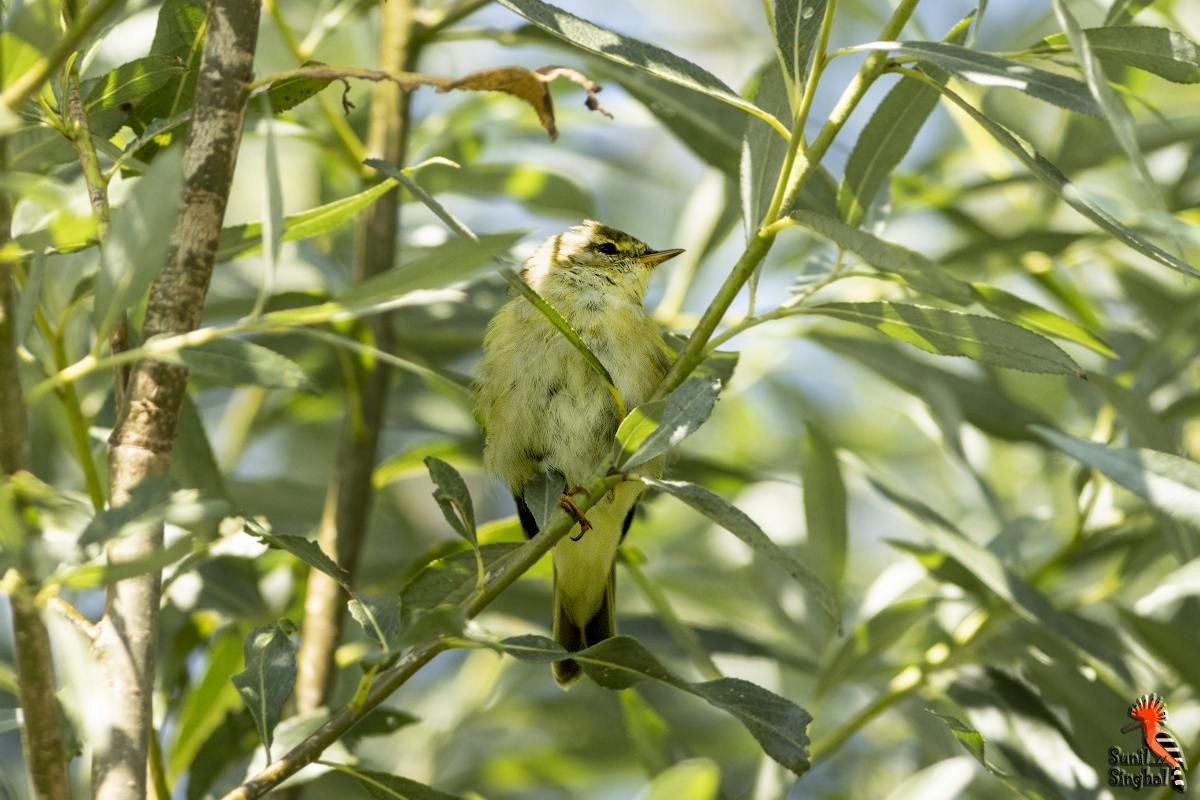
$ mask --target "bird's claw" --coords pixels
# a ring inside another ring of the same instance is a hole
[[[580,531],[578,535],[570,537],[573,541],[579,541],[592,527],[581,510],[580,510],[571,497],[575,491],[573,488],[571,492],[564,493],[560,496],[559,503],[560,508],[564,509],[579,525]],[[575,487],[578,488],[582,490],[582,487]]]

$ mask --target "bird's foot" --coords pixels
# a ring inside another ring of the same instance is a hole
[[[573,541],[579,541],[592,527],[584,514],[578,507],[573,500],[571,496],[575,492],[573,488],[572,491],[564,493],[560,496],[559,502],[559,506],[563,509],[579,524],[580,530],[578,535],[570,537]],[[581,489],[583,487],[575,487]]]

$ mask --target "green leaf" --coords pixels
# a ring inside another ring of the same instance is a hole
[[[761,116],[765,113],[737,94],[721,80],[697,65],[661,48],[609,30],[540,0],[499,0],[501,4],[552,35],[565,40],[581,49],[622,65],[641,70],[655,76],[713,97],[757,116]]]
[[[848,531],[847,524],[847,496],[836,453],[831,443],[820,429],[808,422],[800,470],[803,489],[808,551],[812,554],[815,572],[822,577],[835,594],[840,595],[846,566]]]
[[[1101,111],[1090,93],[1086,84],[1073,78],[1032,67],[1026,64],[946,42],[878,42],[857,46],[856,50],[889,51],[899,56],[909,56],[923,63],[933,64],[961,79],[984,86],[1013,88],[1039,99],[1072,111],[1096,117],[1101,116]]]
[[[937,104],[938,96],[935,90],[914,79],[902,78],[878,105],[857,139],[846,164],[843,178],[838,190],[838,206],[841,218],[851,225],[857,225],[870,208],[877,194],[909,150],[916,137]],[[974,16],[973,11],[949,33],[945,40],[952,44],[961,44]],[[930,68],[929,73],[935,80],[944,83],[948,76],[940,69]]]
[[[595,214],[591,191],[569,175],[543,169],[533,164],[519,163],[475,163],[456,169],[442,168],[422,171],[419,184],[432,195],[453,194],[504,198],[517,201],[529,210],[574,218],[585,218]]]
[[[822,666],[815,691],[817,695],[825,695],[831,688],[860,676],[868,666],[881,662],[885,663],[889,654],[902,637],[919,624],[932,618],[936,600],[924,597],[917,597],[898,601],[882,609],[872,616],[857,623],[849,633],[838,642]]]
[[[351,598],[348,602],[348,609],[352,617],[372,639],[377,642],[384,653],[390,653],[395,650],[401,634],[401,597],[371,597],[360,594]]]
[[[970,785],[978,770],[966,755],[942,760],[911,774],[886,795],[885,800],[955,800],[966,795],[964,790]]]
[[[1031,372],[1070,375],[1085,377],[1083,371],[1072,358],[1051,341],[1039,335],[1002,320],[929,307],[887,302],[866,302],[862,303],[830,303],[807,307],[805,313],[820,314],[874,328],[887,335],[931,353],[948,356],[965,356],[990,365]]]
[[[1069,40],[1084,74],[1088,87],[1099,106],[1113,134],[1129,161],[1135,168],[1147,192],[1158,210],[1165,212],[1166,207],[1156,183],[1149,170],[1138,144],[1133,116],[1110,84],[1099,62],[1094,55],[1079,23],[1062,0],[1052,0],[1054,11]]]
[[[146,173],[136,182],[125,202],[113,210],[110,235],[102,247],[101,267],[95,284],[94,319],[98,343],[105,341],[123,313],[141,298],[163,267],[167,253],[171,230],[178,212],[183,181],[182,158],[179,149],[172,149],[159,155]]]
[[[386,161],[370,158],[363,161],[366,166],[371,167],[399,182],[418,200],[422,203],[453,232],[471,240],[478,240],[477,235],[455,216],[427,191],[417,184],[402,171]]]
[[[370,797],[380,800],[465,800],[461,796],[449,794],[407,778],[371,770],[363,770],[346,764],[324,761],[320,763],[351,776],[366,790]]]
[[[938,86],[939,91],[970,116],[994,138],[1020,160],[1036,178],[1051,189],[1070,206],[1102,228],[1108,231],[1124,244],[1165,266],[1193,277],[1200,277],[1200,271],[1138,235],[1092,201],[1053,164],[1040,155],[1031,145],[985,115],[946,87]]]
[[[818,35],[826,9],[827,0],[774,0],[774,31],[776,47],[780,56],[787,85],[794,96],[798,97],[805,84],[817,43]]]
[[[975,301],[997,315],[1030,330],[1077,343],[1108,358],[1114,358],[1118,356],[1105,341],[1082,325],[1000,288],[981,283],[975,282],[968,285],[975,297]]]
[[[324,89],[333,81],[328,78],[317,78],[306,76],[298,76],[273,82],[267,87],[266,95],[272,112],[278,114],[289,110],[311,98]],[[322,62],[308,60],[300,66],[325,66]]]
[[[206,7],[204,0],[164,0],[159,10],[155,33],[150,52],[157,55],[180,56],[187,56],[205,19]]]
[[[85,109],[89,117],[109,109],[114,109],[126,104],[133,104],[170,81],[183,75],[185,68],[178,58],[158,55],[150,55],[121,65],[108,72],[93,85],[85,100]]]
[[[269,546],[288,552],[310,566],[330,576],[349,593],[353,593],[347,574],[323,551],[318,543],[298,535],[274,533],[247,519],[246,526],[247,532]]]
[[[1083,29],[1082,33],[1092,54],[1106,63],[1123,65],[1149,72],[1176,83],[1200,83],[1200,46],[1180,32],[1166,28],[1118,25]],[[1034,53],[1056,53],[1067,49],[1071,46],[1066,34],[1054,34],[1031,48]]]
[[[707,758],[692,758],[678,762],[658,774],[642,792],[637,795],[637,800],[714,800],[719,796],[721,771],[717,763]]]
[[[689,683],[668,670],[638,641],[626,636],[617,636],[570,655],[594,681],[608,689],[626,689],[644,680],[657,680],[697,696],[738,719],[758,742],[766,754],[796,774],[802,774],[809,768],[807,727],[812,718],[806,711],[787,700],[743,679],[725,678],[703,683]],[[503,651],[523,660],[544,663],[564,659],[569,654],[557,642],[540,636],[528,635],[506,639],[497,644]]]
[[[1076,460],[1098,471],[1140,497],[1155,509],[1192,526],[1200,528],[1200,465],[1187,459],[1159,451],[1139,448],[1117,448],[1069,436],[1038,425],[1033,430],[1039,437]]]
[[[386,179],[361,192],[306,211],[284,217],[281,241],[295,241],[322,235],[331,231],[367,207],[396,186],[396,180]],[[217,262],[223,262],[258,251],[262,245],[262,222],[255,222],[222,228],[218,247]]]
[[[242,662],[242,643],[239,636],[231,631],[218,636],[205,647],[208,657],[202,678],[190,684],[181,702],[177,706],[179,723],[168,754],[167,772],[170,778],[176,778],[189,768],[205,742],[219,727],[228,713],[238,706],[238,692],[230,681]]]
[[[998,555],[971,540],[939,514],[917,499],[903,494],[873,479],[872,486],[890,501],[925,524],[924,529],[937,554],[954,561],[969,573],[971,579],[1001,600],[1021,618],[1037,628],[1053,635],[1093,662],[1105,665],[1120,679],[1128,680],[1130,675],[1119,651],[1114,650],[1111,642],[1097,637],[1081,617],[1060,609],[1030,582],[1005,565]]]
[[[417,611],[458,604],[467,598],[477,585],[477,562],[473,551],[465,550],[429,563],[405,585],[401,593],[401,608],[405,617]],[[488,572],[496,572],[511,555],[522,547],[523,543],[503,542],[483,545],[478,549]]]
[[[104,509],[93,518],[77,541],[82,548],[93,544],[102,544],[111,539],[128,535],[141,529],[161,524],[166,515],[174,485],[167,475],[160,474],[147,477],[134,487],[129,497],[123,504]]]
[[[526,504],[534,518],[539,531],[544,530],[560,509],[559,502],[562,494],[566,489],[564,476],[560,473],[540,471],[531,478],[523,488],[521,498]]]
[[[997,767],[986,757],[986,742],[981,733],[952,716],[945,715],[929,710],[931,714],[940,718],[963,747],[990,773],[1015,791],[1017,795],[1032,800],[1043,800],[1046,796],[1036,789],[1033,784],[1018,776],[1011,775]]]
[[[255,319],[262,314],[270,297],[274,293],[275,279],[281,250],[283,233],[283,200],[278,155],[274,132],[274,120],[269,117],[262,122],[265,144],[264,163],[265,171],[263,207],[263,240],[266,246],[264,252],[262,275],[254,306],[250,316]]]
[[[173,354],[158,352],[155,357],[187,366],[193,376],[200,376],[224,386],[256,385],[271,388],[298,389],[314,392],[318,389],[295,362],[272,350],[242,339],[222,338],[191,347],[184,348]]]
[[[1129,22],[1141,11],[1152,4],[1155,0],[1113,0],[1105,17],[1104,25],[1124,25]]]
[[[232,677],[232,681],[253,717],[269,761],[273,732],[294,685],[297,671],[295,650],[288,633],[280,623],[254,628],[247,637],[244,646],[245,669]]]
[[[465,278],[510,248],[524,233],[523,231],[480,235],[477,241],[463,238],[452,239],[436,247],[406,250],[404,263],[353,286],[338,298],[338,304],[353,307],[365,307],[392,300],[413,291],[441,287]]]
[[[433,496],[447,522],[460,536],[474,547],[478,546],[473,505],[469,491],[463,479],[451,465],[433,456],[429,456],[424,459],[424,463],[435,486]]]
[[[625,418],[616,434],[621,456],[618,466],[628,470],[641,465],[661,455],[698,429],[709,418],[721,389],[721,381],[709,378],[690,378],[661,400],[642,404]]]
[[[766,218],[789,145],[770,126],[755,118],[746,119],[742,148],[740,175],[744,229],[748,241],[755,236],[759,228],[774,221]],[[770,61],[762,71],[759,88],[755,96],[755,101],[769,113],[789,118],[788,91],[784,78],[775,61]]]
[[[644,477],[642,479],[647,485],[661,490],[684,502],[739,538],[754,551],[782,568],[814,597],[831,619],[840,627],[840,611],[836,596],[817,574],[799,562],[772,541],[762,529],[746,514],[717,495],[700,486],[688,482],[660,480]]]
[[[1176,672],[1186,685],[1200,686],[1200,663],[1195,656],[1200,650],[1200,637],[1193,626],[1173,624],[1142,616],[1121,608],[1117,608],[1128,629],[1133,631],[1157,657],[1161,659]]]

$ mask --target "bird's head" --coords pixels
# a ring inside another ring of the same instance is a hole
[[[1127,715],[1136,721],[1122,729],[1125,732],[1144,726],[1148,727],[1155,726],[1166,721],[1167,713],[1163,700],[1157,694],[1141,695],[1129,708]]]
[[[547,240],[525,265],[524,277],[538,291],[548,287],[590,289],[602,291],[619,290],[629,293],[639,301],[644,296],[653,268],[685,251],[678,249],[656,250],[631,235],[593,220],[587,221]]]

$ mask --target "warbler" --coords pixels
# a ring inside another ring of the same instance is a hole
[[[576,525],[554,548],[553,636],[569,653],[580,650],[615,635],[615,554],[633,519],[634,507],[645,485],[636,480],[622,480],[582,516],[571,497],[603,467],[620,420],[608,386],[570,341],[524,297],[519,294],[502,307],[489,324],[477,380],[478,410],[486,432],[485,464],[505,481],[515,497],[519,518],[527,538],[537,534],[537,523],[524,498],[526,484],[541,472],[561,476],[568,490],[559,503],[575,517]],[[647,400],[665,374],[670,361],[658,327],[643,307],[644,296],[654,267],[683,252],[679,249],[655,250],[627,233],[590,220],[544,242],[523,266],[520,277],[565,318],[607,370],[629,409]],[[583,674],[577,662],[567,659],[553,663],[553,676],[565,688]],[[661,469],[652,461],[643,470]]]

